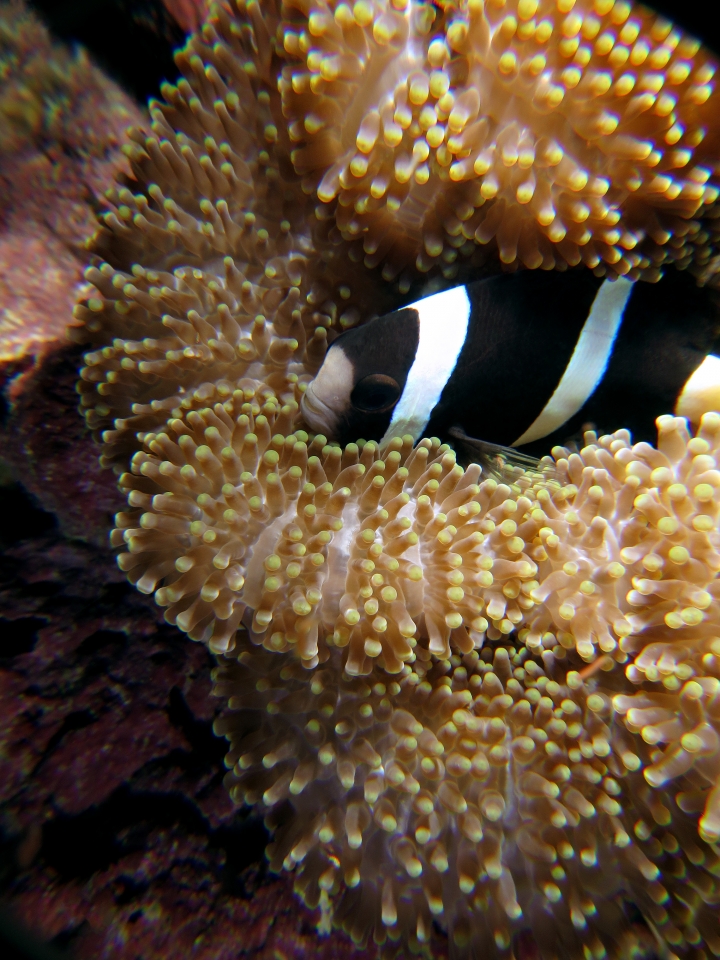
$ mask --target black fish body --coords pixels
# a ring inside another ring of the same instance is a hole
[[[672,270],[658,283],[601,280],[586,270],[563,272],[529,271],[500,275],[440,293],[342,334],[331,346],[322,367],[303,400],[304,417],[312,428],[341,443],[360,438],[379,440],[406,433],[450,438],[451,429],[496,444],[542,453],[578,432],[589,421],[606,433],[627,426],[635,439],[655,439],[655,417],[672,411],[696,421],[703,411],[720,407],[720,360],[713,356],[720,333],[720,310],[715,292],[698,286],[692,276]]]

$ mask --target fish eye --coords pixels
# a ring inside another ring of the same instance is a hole
[[[401,392],[399,384],[391,377],[381,374],[373,374],[364,378],[357,383],[351,394],[351,403],[357,409],[364,412],[380,412],[395,404],[399,397]]]

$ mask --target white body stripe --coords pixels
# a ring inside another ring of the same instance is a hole
[[[569,362],[560,381],[551,397],[537,418],[511,446],[519,446],[537,440],[550,434],[577,413],[593,393],[604,375],[622,319],[625,308],[633,288],[633,282],[621,277],[614,281],[605,280],[598,290]]]
[[[720,358],[709,353],[700,365],[687,380],[679,396],[675,406],[675,415],[685,417],[692,423],[697,425],[704,413],[712,411],[720,411]]]
[[[465,286],[460,286],[428,297],[408,306],[417,310],[419,314],[419,340],[417,352],[400,399],[395,408],[391,422],[381,442],[381,446],[394,437],[410,434],[415,441],[420,438],[441,395],[444,388],[454,369],[467,335],[470,310],[470,303]]]

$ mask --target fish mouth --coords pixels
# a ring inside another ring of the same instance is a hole
[[[301,399],[301,412],[308,425],[315,431],[324,435],[328,439],[333,439],[337,424],[337,418],[333,410],[318,397],[313,389],[313,385],[311,382]]]

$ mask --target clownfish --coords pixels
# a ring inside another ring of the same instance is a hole
[[[436,293],[339,335],[330,345],[320,369],[301,400],[304,419],[311,429],[343,444],[361,438],[383,442],[408,434],[416,441],[425,436],[476,438],[489,444],[515,448],[531,454],[546,452],[590,423],[608,433],[626,426],[636,440],[655,440],[657,416],[671,412],[697,423],[703,412],[720,409],[720,295],[675,269],[656,283],[601,279],[588,270],[561,272],[525,271],[494,276]]]

